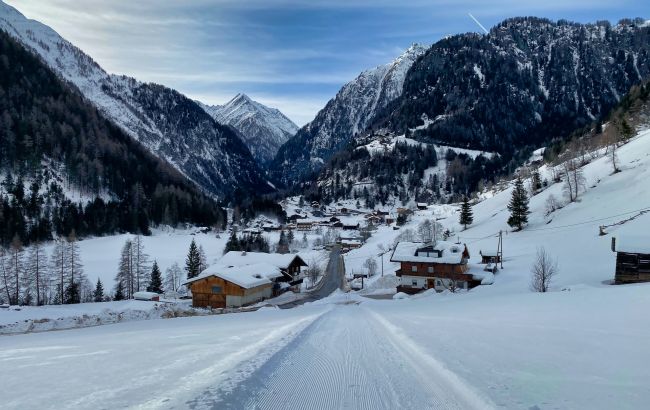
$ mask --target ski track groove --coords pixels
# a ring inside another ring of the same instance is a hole
[[[232,390],[218,392],[210,408],[224,409],[278,410],[283,409],[349,409],[372,410],[405,408],[410,409],[454,409],[487,408],[492,406],[465,394],[470,389],[458,388],[460,381],[434,367],[427,367],[427,360],[419,360],[418,354],[404,353],[404,348],[399,339],[374,314],[359,306],[339,306],[321,316],[309,325],[289,343]]]

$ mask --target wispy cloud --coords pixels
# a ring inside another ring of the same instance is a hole
[[[25,14],[50,26],[89,54],[109,72],[133,76],[141,80],[163,83],[191,96],[212,103],[223,103],[240,91],[282,110],[299,124],[307,122],[344,83],[352,79],[361,71],[389,61],[414,42],[430,44],[445,35],[479,30],[467,15],[469,11],[489,28],[504,18],[520,15],[533,15],[582,21],[648,15],[649,5],[639,0],[529,0],[415,0],[398,2],[393,0],[153,0],[123,1],[99,0],[4,0]]]

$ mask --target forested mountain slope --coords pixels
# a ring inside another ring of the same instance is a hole
[[[142,145],[103,117],[100,112],[73,87],[65,83],[42,61],[5,33],[0,31],[0,161],[2,179],[0,223],[0,242],[6,246],[16,235],[24,243],[48,239],[55,235],[67,235],[74,229],[78,235],[94,235],[126,231],[147,233],[150,225],[161,223],[175,224],[185,222],[201,225],[211,225],[223,220],[222,211],[213,199],[204,194],[182,174],[164,161],[154,156]],[[82,194],[84,201],[76,204],[69,197],[72,190]]]
[[[206,192],[222,198],[236,190],[266,192],[271,190],[246,146],[232,129],[216,122],[196,103],[176,91],[160,85],[140,82],[132,78],[109,74],[89,57],[50,28],[38,22],[27,19],[13,8],[0,1],[0,27],[30,50],[41,57],[57,75],[75,85],[87,99],[97,107],[100,113],[159,157],[163,158],[196,183]]]

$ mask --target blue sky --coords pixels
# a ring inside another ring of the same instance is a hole
[[[431,0],[427,1],[349,0],[129,0],[5,0],[28,17],[36,19],[50,26],[90,55],[108,71],[170,86],[194,98],[213,104],[224,103],[238,92],[244,92],[260,102],[279,108],[300,126],[308,122],[341,87],[361,71],[390,61],[413,43],[431,44],[446,35],[481,30],[468,16],[469,11],[488,28],[508,17],[527,15],[587,22],[605,19],[615,22],[622,17],[650,17],[650,2],[637,0],[545,0],[541,1],[509,0]]]

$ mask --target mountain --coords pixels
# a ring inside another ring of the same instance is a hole
[[[215,201],[165,161],[155,156],[145,147],[101,115],[95,107],[74,87],[65,82],[40,59],[0,29],[0,199],[0,247],[19,239],[23,244],[67,236],[74,232],[77,236],[101,235],[119,232],[148,233],[151,225],[163,224],[174,225],[186,223],[202,226],[221,225],[225,220],[224,213]]]
[[[272,160],[281,146],[298,131],[298,127],[278,109],[268,107],[251,99],[247,95],[240,93],[225,104],[211,106],[199,103],[206,112],[219,123],[229,125],[238,131],[243,141],[247,145],[255,159],[261,164],[266,164]]]
[[[604,117],[633,86],[650,75],[650,27],[642,20],[624,20],[613,26],[607,22],[581,24],[535,18],[517,18],[507,20],[493,28],[487,35],[465,34],[444,39],[436,43],[412,65],[405,78],[403,93],[384,108],[370,122],[369,130],[341,148],[308,184],[315,198],[335,199],[363,196],[375,201],[386,201],[390,196],[425,201],[459,200],[466,194],[498,181],[501,176],[509,174],[529,158],[532,151],[557,140],[562,141],[584,128],[603,123]],[[410,141],[410,149],[394,143],[399,139]],[[423,147],[436,148],[437,156],[428,155]],[[367,148],[383,144],[389,148],[378,151]],[[419,146],[423,152],[415,159],[412,150]]]
[[[272,177],[286,184],[304,177],[317,170],[336,152],[346,145],[357,134],[365,131],[373,118],[391,102],[401,95],[404,78],[411,65],[426,51],[425,47],[414,44],[392,62],[361,73],[357,78],[343,86],[334,98],[319,112],[314,120],[300,129],[297,134],[282,146],[270,167]]]
[[[61,78],[77,87],[84,96],[98,108],[102,115],[111,121],[158,156],[166,160],[202,188],[207,193],[222,198],[238,188],[245,191],[269,192],[270,188],[246,146],[231,128],[217,123],[197,104],[176,91],[160,85],[140,82],[132,78],[109,74],[83,52],[61,37],[52,29],[38,22],[28,19],[11,7],[0,1],[0,28],[43,59]]]
[[[643,20],[623,20],[613,27],[610,23],[582,24],[536,18],[512,18],[498,24],[487,35],[467,34],[454,36],[437,42],[413,66],[404,82],[404,92],[372,123],[376,127],[385,127],[399,134],[406,133],[416,139],[467,148],[498,152],[507,158],[527,157],[526,149],[542,146],[553,138],[562,138],[606,114],[630,88],[650,74],[650,29]]]

